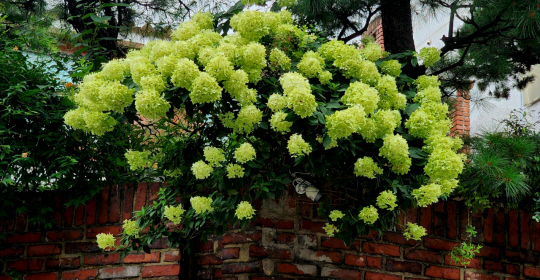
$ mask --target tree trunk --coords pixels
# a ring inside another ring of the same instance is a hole
[[[384,43],[385,50],[393,54],[403,52],[409,50],[415,50],[415,46],[413,36],[411,5],[411,0],[381,0],[380,3],[383,29]]]

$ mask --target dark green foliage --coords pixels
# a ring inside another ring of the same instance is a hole
[[[56,74],[63,69],[68,59],[57,56],[48,57],[38,53],[36,62],[30,62],[28,54],[18,50],[27,44],[16,30],[7,31],[4,25],[0,24],[0,112],[0,195],[4,198],[0,200],[0,216],[5,215],[15,208],[19,212],[37,211],[39,217],[45,217],[48,210],[40,209],[40,205],[30,205],[24,201],[15,199],[25,192],[40,192],[54,190],[69,190],[70,204],[78,204],[83,203],[99,190],[106,182],[115,182],[122,179],[127,180],[123,153],[129,145],[126,135],[133,133],[129,127],[122,126],[116,131],[99,138],[83,132],[74,130],[64,125],[63,116],[72,106],[65,86],[58,81]],[[51,222],[37,219],[42,222]]]
[[[469,161],[461,176],[461,184],[458,193],[466,198],[471,205],[482,208],[489,205],[502,203],[508,206],[518,206],[522,209],[536,209],[536,204],[532,198],[540,193],[540,188],[538,184],[540,179],[540,159],[538,155],[540,148],[540,135],[531,129],[533,125],[522,119],[514,112],[510,117],[504,121],[505,130],[498,132],[487,132],[470,140],[471,155]]]

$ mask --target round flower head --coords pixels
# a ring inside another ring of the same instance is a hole
[[[242,92],[243,90],[247,89],[247,84],[249,81],[248,76],[246,72],[242,70],[236,70],[231,74],[229,79],[227,81],[223,82],[224,88],[228,93],[230,93],[233,98],[236,98],[238,94]]]
[[[328,71],[323,71],[319,73],[319,82],[322,84],[327,84],[331,81],[332,77],[332,73]]]
[[[196,178],[200,180],[208,178],[211,174],[213,170],[213,168],[205,163],[204,161],[200,160],[199,160],[192,165],[191,169]]]
[[[153,44],[153,45],[150,52],[150,57],[149,55],[150,60],[154,62],[160,58],[167,56],[173,53],[174,51],[174,44],[169,41],[159,40]]]
[[[357,105],[346,109],[345,110],[337,111],[333,114],[326,117],[326,126],[328,129],[328,135],[333,139],[337,140],[341,138],[346,138],[361,128],[365,120],[365,114],[364,110],[362,106]]]
[[[400,61],[394,60],[387,60],[382,63],[380,67],[382,73],[395,77],[399,77],[402,71],[401,70],[401,63],[398,62]]]
[[[275,93],[269,96],[267,106],[274,112],[281,110],[286,107],[287,103],[285,98],[281,95]]]
[[[178,58],[179,59],[186,58],[192,60],[196,59],[197,53],[192,42],[188,41],[178,41],[180,42],[175,42],[174,49],[174,57]]]
[[[360,50],[362,57],[370,61],[375,61],[384,56],[384,52],[381,47],[378,43],[374,42],[374,40],[364,40],[364,45],[362,49]]]
[[[379,93],[379,97],[380,99],[378,104],[378,108],[388,110],[393,108],[396,109],[404,109],[407,103],[406,96],[403,94],[399,93],[397,87],[396,82],[394,77],[388,75],[384,75],[379,79],[378,83],[375,87]]]
[[[73,127],[75,129],[86,129],[86,124],[84,118],[84,114],[85,110],[82,108],[76,108],[78,109],[68,111],[64,116],[64,123],[69,126]]]
[[[117,122],[114,118],[111,117],[109,113],[105,113],[93,111],[84,111],[83,117],[85,124],[85,129],[96,135],[102,135],[107,132],[113,130],[114,126]]]
[[[356,176],[363,176],[368,178],[373,179],[375,178],[375,174],[379,174],[379,175],[383,173],[383,169],[382,169],[375,163],[371,157],[362,157],[364,158],[359,158],[356,162],[354,166],[354,172]]]
[[[96,236],[97,238],[97,243],[99,248],[103,250],[110,251],[110,250],[115,248],[115,238],[112,234],[108,233],[107,234],[103,233],[101,233]]]
[[[441,185],[441,190],[442,194],[448,195],[451,194],[458,185],[459,183],[459,181],[455,179],[450,179],[452,180],[443,180],[438,183]]]
[[[225,157],[223,153],[223,150],[218,148],[212,147],[205,147],[204,150],[204,156],[206,160],[209,164],[208,165],[212,167],[220,166],[221,162],[225,161]]]
[[[423,65],[427,67],[430,67],[440,59],[440,51],[436,49],[438,48],[432,47],[426,47],[421,49],[419,53],[418,52],[417,57],[423,60]]]
[[[239,47],[233,44],[222,41],[220,44],[216,49],[216,53],[220,53],[220,54],[225,56],[233,65],[238,63],[238,60],[240,56],[239,49]]]
[[[304,140],[300,134],[292,134],[289,140],[287,147],[291,156],[291,157],[295,157],[304,155],[308,155],[312,150],[311,146]]]
[[[201,28],[194,22],[193,21],[189,21],[181,24],[176,30],[172,32],[171,37],[172,41],[184,41],[188,40],[193,37],[200,32]]]
[[[369,224],[374,224],[377,220],[379,216],[377,209],[374,206],[370,205],[372,206],[367,206],[362,209],[359,214],[358,217],[364,221],[364,223]]]
[[[190,90],[192,86],[193,82],[200,74],[198,67],[192,60],[185,58],[179,60],[176,66],[176,69],[171,77],[171,81],[173,85],[181,87]]]
[[[280,49],[274,48],[270,53],[269,60],[270,64],[270,68],[274,71],[283,70],[283,71],[287,71],[290,69],[291,65],[291,59],[282,51]]]
[[[245,169],[241,166],[237,164],[231,164],[228,164],[226,168],[227,172],[227,177],[231,179],[234,178],[242,178],[244,175],[244,171]]]
[[[235,121],[235,132],[240,134],[244,133],[247,134],[251,133],[254,129],[254,125],[260,123],[262,119],[262,111],[258,109],[255,105],[248,105],[242,107],[239,112],[236,120]]]
[[[450,149],[456,151],[463,147],[463,140],[458,137],[449,137],[443,134],[434,134],[428,136],[424,141],[425,146],[423,148],[426,152],[431,153],[436,149]]]
[[[130,71],[134,82],[138,85],[140,85],[141,79],[142,77],[159,74],[158,73],[158,72],[154,65],[147,59],[145,58],[141,58],[137,60],[130,64]]]
[[[312,51],[307,51],[303,56],[297,66],[299,71],[306,77],[311,78],[318,77],[319,73],[323,71],[324,64],[324,60],[319,54]]]
[[[206,211],[211,212],[214,210],[211,205],[213,201],[212,198],[208,197],[203,197],[198,196],[190,198],[190,202],[196,214],[200,214],[206,212]]]
[[[208,64],[206,64],[205,71],[210,75],[214,77],[217,81],[221,81],[228,80],[233,73],[234,69],[232,63],[222,54],[220,54],[215,56],[210,60]]]
[[[158,91],[152,90],[142,90],[136,95],[135,102],[135,106],[140,115],[147,118],[152,119],[158,119],[165,116],[167,111],[170,107],[170,105],[161,95]]]
[[[366,114],[371,114],[377,107],[379,100],[379,95],[376,89],[371,87],[364,83],[359,82],[355,82],[350,84],[349,88],[345,92],[345,93],[341,99],[341,102],[347,105],[362,105]]]
[[[290,127],[292,126],[292,122],[286,121],[287,114],[283,112],[279,111],[272,114],[270,121],[271,129],[277,132],[284,133],[290,132]]]
[[[304,88],[297,88],[290,91],[284,92],[288,102],[288,107],[292,109],[296,114],[302,118],[310,117],[315,112],[318,105],[315,100],[315,95],[311,94],[311,90],[308,90]]]
[[[382,209],[387,209],[391,211],[392,210],[396,207],[397,207],[397,202],[396,204],[397,199],[396,195],[391,192],[391,191],[388,190],[386,191],[381,192],[377,198],[377,206]]]
[[[218,117],[222,123],[224,127],[231,129],[234,129],[235,126],[234,121],[234,115],[232,112],[228,112],[224,114],[220,114]]]
[[[406,140],[400,135],[395,135],[389,134],[384,137],[383,146],[379,150],[379,155],[385,157],[391,163],[391,168],[395,173],[400,174],[404,174],[408,173],[411,165],[411,159],[409,156],[408,148],[408,144]]]
[[[135,221],[130,220],[126,219],[123,223],[123,231],[125,235],[130,236],[134,238],[138,238],[139,236],[140,229],[137,225],[137,222]]]
[[[413,190],[412,195],[417,201],[419,207],[424,207],[437,202],[439,197],[439,196],[443,195],[442,194],[441,186],[437,184],[433,184],[425,185],[423,186],[418,189]]]
[[[328,236],[331,237],[332,237],[336,234],[335,233],[339,232],[338,228],[334,225],[329,223],[326,223],[325,227],[323,227],[323,228]]]
[[[424,168],[425,173],[430,177],[435,179],[446,180],[450,180],[454,179],[462,172],[464,164],[463,163],[463,156],[458,154],[450,149],[436,149],[429,155],[428,162]]]
[[[211,103],[221,99],[222,92],[222,88],[218,84],[215,78],[204,72],[199,74],[199,75],[193,82],[192,89],[190,95],[189,95],[193,103]]]
[[[234,154],[235,159],[240,163],[245,163],[252,160],[256,158],[256,152],[252,145],[248,143],[244,143],[238,148],[237,148]]]
[[[150,151],[145,151],[141,152],[129,150],[125,153],[125,156],[129,165],[131,170],[136,170],[145,168],[151,166],[152,164],[151,160],[149,159],[150,153]]]
[[[394,130],[401,124],[401,115],[399,111],[395,110],[379,110],[373,115],[373,119],[377,127],[377,133],[376,138],[382,138],[388,134],[393,134]]]
[[[413,100],[418,103],[423,104],[427,103],[434,102],[440,103],[442,95],[439,87],[435,87],[431,86],[422,90],[417,93]]]
[[[176,225],[180,224],[182,219],[181,215],[182,216],[186,210],[185,211],[180,204],[176,206],[165,206],[164,211],[164,216]]]
[[[208,13],[202,13],[198,12],[191,17],[191,21],[195,23],[202,29],[213,29],[213,22],[214,18],[212,14],[207,12]]]
[[[253,218],[253,215],[255,215],[255,211],[256,211],[249,202],[245,201],[241,201],[237,207],[235,215],[236,215],[239,220],[245,219],[249,219]]]
[[[176,69],[176,65],[179,59],[179,57],[178,57],[173,54],[166,56],[160,58],[155,62],[157,69],[165,79],[173,75],[173,74]]]
[[[144,90],[151,90],[159,92],[162,92],[166,87],[166,82],[162,76],[157,74],[155,75],[151,75],[142,77],[140,81],[140,87]]]
[[[427,89],[425,88],[432,87],[438,87],[440,86],[440,82],[438,80],[438,76],[430,76],[422,75],[415,80],[415,84],[417,85],[418,90]]]
[[[416,224],[408,222],[403,234],[404,236],[407,240],[411,239],[415,240],[420,241],[423,236],[427,235],[426,229]]]
[[[264,14],[261,12],[248,10],[241,13],[234,15],[231,19],[230,26],[236,31],[244,38],[250,41],[257,41],[267,34],[268,34],[270,28],[266,25]]]
[[[258,43],[250,43],[243,47],[240,52],[241,53],[240,62],[240,66],[244,69],[263,69],[266,65],[266,48],[262,44]]]
[[[124,76],[129,72],[129,66],[124,60],[114,59],[105,64],[101,72],[104,78],[121,82],[122,81],[124,80]]]
[[[344,216],[344,215],[341,211],[337,210],[332,210],[329,215],[329,218],[333,221],[335,222],[336,221],[339,219],[343,218]]]

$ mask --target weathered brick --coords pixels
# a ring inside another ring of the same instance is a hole
[[[447,219],[446,224],[447,222],[447,238],[453,239],[457,237],[457,205],[455,201],[451,200],[447,202],[446,209],[447,215]]]
[[[181,271],[180,265],[159,265],[157,266],[147,266],[142,269],[142,277],[145,278],[149,277],[170,276],[175,276],[180,275]]]
[[[366,256],[359,256],[350,254],[346,254],[345,257],[345,264],[355,266],[361,267],[365,267],[366,265]]]
[[[103,268],[100,271],[100,278],[103,279],[113,279],[120,278],[135,277],[139,276],[140,271],[142,267],[134,266],[123,266],[125,267]]]
[[[385,274],[379,273],[371,272],[367,271],[364,279],[367,280],[401,280],[402,278],[401,276]]]
[[[441,254],[437,252],[434,252],[426,250],[418,250],[406,248],[404,254],[404,255],[406,259],[435,263],[442,263],[443,258]]]
[[[78,229],[74,229],[75,230],[50,231],[48,232],[46,234],[46,241],[54,242],[59,241],[69,241],[80,240],[83,238],[83,234],[82,230]]]
[[[520,267],[519,265],[511,264],[507,264],[505,265],[506,271],[506,273],[510,274],[519,275],[520,273]]]
[[[455,280],[460,279],[460,270],[455,268],[449,268],[434,266],[430,266],[426,268],[425,276],[434,277],[438,278],[451,279]]]
[[[66,258],[52,259],[47,259],[45,265],[46,269],[72,269],[80,267],[80,257],[70,257]]]
[[[326,238],[321,242],[321,246],[324,247],[336,249],[343,249],[348,250],[351,248],[348,246],[346,246],[343,240],[336,238]]]
[[[427,237],[425,238],[424,239],[424,246],[429,249],[435,250],[439,250],[450,251],[454,248],[460,244],[458,242],[446,241],[446,240],[431,238]]]
[[[292,259],[292,254],[290,250],[281,248],[267,247],[263,247],[255,245],[251,245],[249,249],[249,256],[252,257],[261,257],[273,259]]]
[[[221,268],[224,274],[250,273],[262,272],[262,261],[253,261],[255,262],[235,263],[224,263]]]
[[[30,257],[39,256],[43,256],[59,254],[61,253],[61,249],[60,245],[36,245],[34,246],[28,246],[27,251],[27,255]]]
[[[197,246],[197,252],[213,252],[214,248],[214,241],[210,240],[206,241],[208,242],[200,242]]]
[[[540,270],[539,268],[529,267],[524,267],[524,271],[523,272],[525,276],[530,277],[536,278],[540,278]]]
[[[506,229],[507,229],[505,222],[505,214],[504,209],[500,208],[495,217],[495,231],[494,229],[495,235],[495,241],[498,246],[501,247],[506,245],[505,242]]]
[[[302,220],[300,223],[300,229],[302,230],[314,232],[323,233],[326,231],[322,228],[326,225],[325,224],[324,222],[314,222],[310,220]]]
[[[387,271],[398,272],[408,272],[412,273],[419,274],[422,272],[422,265],[419,263],[411,262],[407,262],[397,261],[387,260],[386,263],[386,269]]]
[[[204,255],[198,256],[197,261],[198,264],[201,265],[218,265],[223,263],[223,260],[219,257],[213,254],[207,254],[209,255]]]
[[[134,203],[133,205],[134,197],[134,193],[135,187],[131,184],[126,184],[124,187],[124,192],[122,220],[129,219],[131,219],[133,215],[133,209]]]
[[[4,259],[5,258],[13,258],[22,257],[24,252],[24,248],[22,247],[7,247],[0,249],[0,258]]]
[[[112,253],[114,254],[98,255],[90,255],[84,256],[84,265],[86,266],[103,265],[112,264],[116,264],[120,263],[120,254],[116,253]]]
[[[501,272],[504,270],[503,264],[500,262],[486,260],[484,263],[484,270],[488,270],[492,271]]]
[[[234,247],[232,248],[224,248],[222,251],[221,259],[225,260],[228,259],[239,259],[240,249],[239,247]],[[251,252],[251,248],[250,246],[250,250]],[[250,255],[251,257],[251,253],[250,251]]]
[[[260,240],[262,235],[262,231],[258,231],[254,232],[250,232],[232,233],[226,233],[223,237],[222,241],[223,245],[226,245],[232,243],[240,243],[255,242]]]
[[[316,276],[317,274],[317,267],[314,265],[290,264],[292,263],[280,263],[275,265],[278,273],[288,274],[303,275],[312,276]]]
[[[58,273],[56,272],[49,272],[45,273],[41,273],[33,274],[29,274],[24,277],[24,280],[57,280],[58,276]]]
[[[529,228],[530,217],[529,213],[525,211],[521,211],[520,220],[521,241],[521,248],[525,250],[529,250],[531,249],[530,234],[530,226]]]
[[[152,252],[149,254],[143,253],[131,254],[127,255],[124,259],[124,263],[126,264],[135,263],[156,263],[160,261],[161,252]]]
[[[294,229],[294,220],[278,220],[274,222],[274,227],[277,229]]]
[[[500,276],[492,275],[470,271],[466,271],[464,277],[465,280],[500,280]]]
[[[382,269],[382,258],[378,257],[372,257],[368,256],[367,259],[367,267],[372,268]]]
[[[80,226],[84,224],[85,212],[86,207],[83,205],[78,205],[75,209],[75,226]]]
[[[273,227],[274,224],[272,219],[270,218],[265,218],[258,216],[257,215],[256,219],[251,222],[251,226],[254,227],[258,227],[256,226],[263,227]]]
[[[483,257],[495,259],[500,257],[500,248],[485,246],[480,249],[479,253],[476,253],[476,256],[481,257]]]
[[[63,220],[64,224],[64,227],[71,227],[73,223],[74,215],[74,206],[72,205],[70,206],[65,207]]]
[[[65,246],[65,253],[67,254],[88,253],[94,253],[103,251],[97,246],[97,243],[91,242],[75,242],[73,243],[66,243]]]
[[[432,219],[432,207],[430,204],[429,206],[420,208],[420,214],[421,212],[420,219],[420,225],[426,229],[426,232],[427,234],[431,234]]]
[[[146,205],[147,192],[148,188],[147,184],[145,183],[139,183],[137,188],[137,192],[135,198],[135,211],[140,211],[144,205]]]
[[[309,249],[301,249],[300,252],[297,257],[304,260],[315,261],[327,262],[336,263],[341,261],[341,255],[339,252],[325,251],[313,251]]]
[[[31,260],[20,260],[8,263],[8,270],[13,269],[13,270],[24,271],[38,271],[42,270],[44,261],[41,259],[33,259]]]
[[[62,280],[79,280],[94,279],[97,275],[99,270],[95,269],[87,269],[85,270],[64,271],[62,274]]]
[[[41,234],[39,233],[25,233],[21,234],[16,234],[11,236],[6,239],[7,244],[24,243],[34,243],[39,242],[41,238]]]
[[[434,235],[442,237],[445,237],[446,229],[447,225],[445,220],[446,216],[445,205],[444,201],[439,201],[438,203],[434,204],[433,208],[434,210],[434,214],[433,223]]]
[[[179,262],[181,259],[181,253],[178,251],[171,251],[169,252],[165,252],[165,262]]]
[[[531,253],[527,252],[520,252],[506,251],[506,257],[511,260],[518,262],[523,262],[531,264],[538,264],[538,259],[536,256]]]
[[[286,244],[293,244],[296,239],[296,234],[290,233],[278,233],[276,236],[276,241],[277,243]]]
[[[100,233],[110,233],[114,235],[119,235],[122,231],[122,226],[104,226],[100,227],[96,227],[88,228],[86,234],[86,238],[90,238],[88,239],[95,238]]]
[[[86,207],[86,225],[94,225],[96,222],[97,201],[95,197],[94,197],[87,202]]]
[[[324,277],[343,279],[352,280],[360,280],[361,278],[361,274],[363,274],[359,271],[342,269],[338,268],[323,267],[321,272],[321,276]]]
[[[518,211],[515,209],[511,209],[508,214],[509,220],[508,236],[508,240],[509,246],[514,247],[518,247],[519,245],[519,234],[518,215]]]
[[[110,205],[109,216],[109,222],[113,223],[117,223],[120,222],[121,216],[121,204],[120,197],[121,193],[120,188],[118,185],[114,185],[111,189]]]
[[[397,246],[385,244],[380,244],[368,242],[364,242],[366,243],[363,243],[363,251],[367,253],[378,254],[380,254],[392,256],[400,256],[400,248]]]
[[[107,223],[109,211],[108,210],[108,203],[110,195],[109,194],[109,186],[105,186],[102,190],[101,193],[101,197],[98,210],[98,223],[103,224]]]
[[[403,235],[402,233],[390,232],[385,232],[383,235],[383,240],[390,243],[402,245],[413,246],[420,242],[412,239],[407,240]]]

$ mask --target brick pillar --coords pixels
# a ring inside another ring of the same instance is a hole
[[[468,93],[464,91],[459,90],[456,95],[451,113],[452,121],[453,126],[452,126],[451,131],[452,135],[461,136],[469,135],[470,131],[470,97]]]
[[[378,43],[382,48],[384,51],[384,40],[382,24],[382,17],[378,16],[370,22],[367,29],[362,35],[362,37],[366,36],[370,36],[374,38],[376,43]]]

